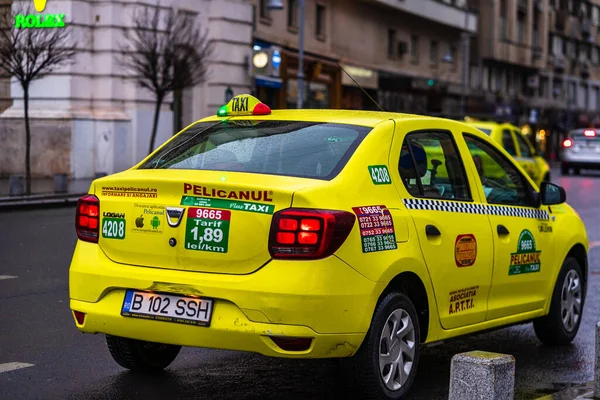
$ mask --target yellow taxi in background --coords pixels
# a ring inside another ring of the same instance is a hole
[[[332,110],[273,110],[250,95],[239,95],[219,110],[218,114],[193,123],[131,169],[93,181],[88,194],[79,200],[76,212],[77,243],[70,268],[70,305],[76,327],[84,333],[105,334],[109,351],[117,363],[130,370],[154,372],[168,367],[184,346],[247,351],[275,357],[300,358],[342,358],[343,369],[365,399],[400,399],[409,391],[417,372],[421,345],[529,320],[540,340],[548,344],[571,343],[580,326],[586,292],[588,238],[580,217],[565,201],[565,190],[546,181],[539,188],[500,145],[475,128],[460,122],[430,117],[379,112]]]
[[[535,148],[522,133],[518,127],[509,123],[500,123],[484,121],[469,121],[467,123],[479,129],[501,145],[521,166],[528,174],[536,184],[539,187],[543,181],[551,181],[550,167],[544,158],[539,154]]]

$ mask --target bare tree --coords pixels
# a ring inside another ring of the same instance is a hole
[[[171,9],[161,11],[160,7],[145,7],[134,15],[133,28],[125,33],[126,42],[122,49],[123,55],[120,60],[122,66],[134,75],[138,85],[149,90],[154,94],[156,103],[152,130],[149,148],[149,154],[153,151],[156,137],[161,107],[166,97],[174,91],[193,87],[205,80],[207,76],[208,63],[213,51],[212,43],[208,39],[206,33],[202,33],[193,16],[188,13]]]
[[[25,7],[20,3],[15,3],[11,12],[10,6],[3,7],[0,11],[0,71],[9,76],[18,80],[23,90],[24,112],[26,138],[25,159],[26,157],[25,189],[26,195],[31,193],[31,164],[30,160],[31,146],[31,133],[29,115],[29,100],[31,83],[35,80],[43,78],[72,61],[75,55],[75,48],[70,40],[70,29],[66,27],[55,28],[29,29],[20,27],[14,22],[16,17],[34,13],[29,5]]]

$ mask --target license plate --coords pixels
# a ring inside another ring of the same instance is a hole
[[[127,290],[125,296],[121,312],[121,316],[149,319],[167,322],[181,323],[190,325],[209,326],[211,322],[213,302],[212,300],[167,294]]]

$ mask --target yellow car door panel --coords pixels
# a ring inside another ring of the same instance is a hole
[[[451,131],[428,130],[410,131],[395,135],[389,166],[397,165],[398,169],[392,168],[392,178],[413,220],[422,253],[432,281],[440,322],[444,329],[452,329],[483,322],[487,313],[487,301],[492,274],[493,256],[493,238],[487,215],[479,213],[479,194],[473,199],[463,163]]]
[[[488,203],[486,207],[494,237],[494,269],[488,305],[487,321],[521,313],[542,309],[547,299],[547,282],[551,280],[558,261],[553,258],[553,221],[549,218],[548,207],[536,205],[535,195],[527,180],[513,163],[492,146],[479,138],[467,134],[463,135],[472,157],[483,161],[477,169],[481,180],[483,193]]]

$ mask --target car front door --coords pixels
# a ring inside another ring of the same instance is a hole
[[[538,166],[536,161],[533,157],[531,149],[521,134],[517,131],[513,131],[514,136],[517,144],[518,158],[516,158],[519,163],[523,168],[529,175],[537,185],[539,181],[539,171]]]
[[[481,161],[477,170],[480,176],[483,195],[487,204],[486,209],[494,235],[494,269],[489,299],[487,320],[491,320],[538,310],[544,306],[553,271],[553,223],[550,219],[547,206],[538,207],[535,193],[529,182],[512,161],[495,148],[492,144],[474,135],[463,134],[472,158]]]
[[[391,169],[392,179],[402,200],[413,220],[421,250],[432,280],[441,324],[444,329],[452,329],[484,321],[487,313],[487,301],[492,274],[493,254],[493,236],[487,215],[478,213],[482,205],[480,195],[476,190],[473,194],[453,133],[447,130],[436,129],[412,131],[408,129],[395,136],[389,164],[399,166]],[[405,123],[401,126],[411,126]]]

